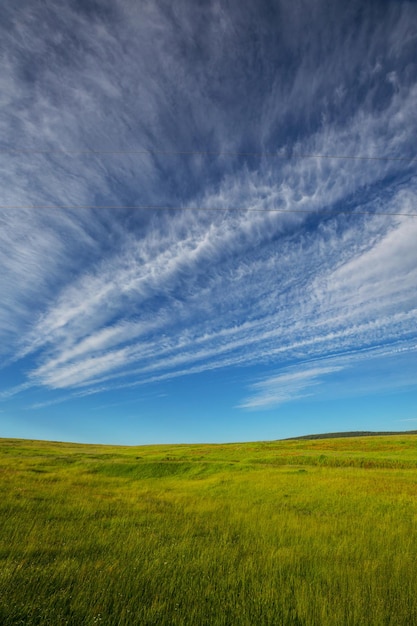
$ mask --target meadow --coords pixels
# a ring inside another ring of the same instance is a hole
[[[155,625],[208,626],[411,626],[417,622],[417,435],[279,441],[235,444],[117,447],[0,439],[0,624],[5,625],[71,625],[98,624],[109,626]]]

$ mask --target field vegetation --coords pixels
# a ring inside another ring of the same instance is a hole
[[[1,625],[83,625],[132,626],[137,625],[206,626],[410,626],[417,623],[417,435],[392,435],[383,437],[336,438],[218,445],[185,445],[133,447],[117,447],[0,439],[0,621]]]

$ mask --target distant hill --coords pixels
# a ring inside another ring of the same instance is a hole
[[[407,431],[359,431],[339,432],[331,433],[313,434],[286,438],[281,441],[294,440],[308,440],[321,439],[332,438],[355,437],[373,436],[398,435],[410,435],[417,434],[417,430],[411,430]]]

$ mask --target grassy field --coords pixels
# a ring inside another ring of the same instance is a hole
[[[96,446],[0,439],[0,624],[5,625],[104,625],[311,626],[413,626],[417,621],[417,435],[305,440],[218,445],[185,445],[134,447]]]

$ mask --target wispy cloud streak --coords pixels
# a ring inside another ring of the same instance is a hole
[[[334,367],[325,367],[312,367],[289,373],[284,373],[274,376],[268,378],[252,385],[253,394],[242,403],[238,408],[253,409],[264,409],[274,407],[297,398],[306,397],[313,386],[320,384],[321,378],[327,374],[336,372],[342,368]]]

